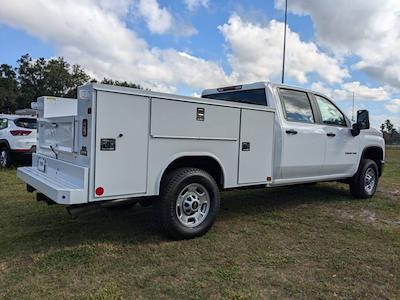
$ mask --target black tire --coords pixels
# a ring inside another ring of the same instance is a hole
[[[8,147],[4,146],[2,147],[0,147],[0,168],[9,168],[12,164],[12,160],[11,153]]]
[[[350,182],[349,187],[350,185],[350,191],[353,197],[360,199],[364,199],[371,198],[375,194],[378,182],[379,176],[378,172],[378,168],[376,164],[373,160],[367,159],[362,159],[359,166],[357,173],[353,177]],[[370,184],[368,184],[368,176],[373,176],[373,184],[371,184],[371,180],[369,180]]]
[[[218,187],[212,176],[203,170],[195,168],[180,168],[169,173],[162,184],[159,199],[155,200],[153,206],[156,219],[162,230],[174,239],[190,239],[204,235],[212,226],[219,211],[220,203],[220,195]],[[193,214],[186,213],[188,201],[192,201],[190,199],[195,200],[191,204],[189,210],[194,210]],[[196,220],[198,215],[201,215],[200,220]],[[196,199],[196,195],[201,195]],[[199,202],[194,206],[196,201]],[[185,218],[187,221],[185,226]],[[204,212],[204,217],[201,213]]]

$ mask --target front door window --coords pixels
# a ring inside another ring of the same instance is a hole
[[[328,125],[345,126],[346,126],[346,122],[344,116],[339,110],[336,106],[335,106],[328,100],[327,99],[317,95],[315,95],[320,110],[322,121],[323,123]]]

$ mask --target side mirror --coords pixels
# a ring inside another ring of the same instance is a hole
[[[356,136],[360,134],[360,130],[369,129],[370,127],[369,116],[369,112],[366,110],[361,110],[357,111],[357,122],[354,124],[353,125],[352,131],[351,131],[353,136]]]

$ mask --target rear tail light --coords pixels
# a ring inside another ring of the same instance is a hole
[[[88,121],[87,119],[83,119],[82,124],[82,136],[85,137],[87,136],[88,130]]]
[[[33,131],[25,130],[11,130],[10,133],[14,136],[27,136]]]
[[[102,187],[97,187],[95,191],[97,197],[98,196],[102,196],[104,193],[104,188]]]

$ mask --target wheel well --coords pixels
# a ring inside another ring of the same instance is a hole
[[[6,147],[6,148],[10,149],[8,142],[5,140],[0,140],[0,148]]]
[[[379,147],[368,147],[370,148],[366,148],[363,152],[362,159],[369,159],[374,160],[378,167],[379,176],[383,175],[382,174],[382,169],[383,153],[383,149]]]
[[[164,172],[161,181],[162,183],[166,176],[166,175],[172,171],[179,168],[188,167],[198,168],[203,170],[209,173],[213,177],[217,184],[219,188],[222,188],[224,184],[224,177],[222,169],[218,161],[212,157],[206,156],[188,156],[182,157],[177,159],[170,164]]]

